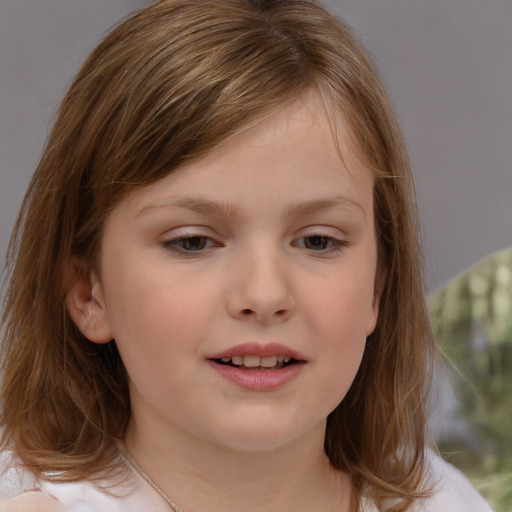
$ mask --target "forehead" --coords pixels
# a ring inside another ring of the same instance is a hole
[[[253,198],[251,191],[263,188],[267,197],[277,204],[282,204],[292,200],[297,203],[326,198],[346,196],[347,202],[367,203],[373,188],[373,176],[351,148],[349,130],[341,116],[336,116],[336,130],[334,130],[323,102],[317,93],[310,91],[276,113],[237,133],[206,155],[173,171],[153,184],[138,190],[130,196],[130,201],[136,208],[147,210],[162,203],[171,202],[176,203],[180,197],[200,198],[230,203],[250,203]]]

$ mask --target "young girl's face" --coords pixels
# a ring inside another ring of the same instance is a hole
[[[92,275],[96,335],[89,336],[100,343],[114,337],[129,376],[135,434],[190,436],[237,450],[266,450],[299,440],[313,432],[323,433],[326,417],[346,395],[359,367],[366,339],[376,324],[379,293],[373,206],[373,176],[342,143],[343,163],[338,154],[321,100],[312,92],[281,112],[240,133],[203,158],[126,197],[106,220],[101,256],[101,280]]]

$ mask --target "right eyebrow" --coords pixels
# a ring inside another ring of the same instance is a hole
[[[235,217],[239,215],[240,211],[240,206],[235,204],[230,204],[204,199],[181,197],[179,198],[170,198],[159,201],[152,202],[144,207],[137,213],[136,217],[138,217],[154,210],[169,208],[183,208],[197,213],[206,214],[229,217]]]

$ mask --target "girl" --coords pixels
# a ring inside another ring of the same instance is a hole
[[[381,82],[345,26],[313,0],[260,1],[252,0],[167,0],[142,10],[116,28],[89,57],[68,92],[25,199],[10,247],[10,279],[3,316],[2,424],[4,511],[263,511],[486,511],[490,510],[463,477],[433,454],[426,430],[426,405],[435,349],[423,293],[413,187],[402,139]]]

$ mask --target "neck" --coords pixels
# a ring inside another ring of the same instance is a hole
[[[242,451],[224,447],[195,437],[190,434],[167,428],[165,433],[146,432],[145,427],[132,421],[128,429],[125,442],[129,451],[143,470],[160,489],[186,512],[238,512],[242,502],[244,510],[263,512],[295,512],[311,510],[344,512],[349,510],[350,494],[350,478],[345,474],[332,468],[323,450],[325,425],[321,424],[300,438],[286,445],[267,451]]]

